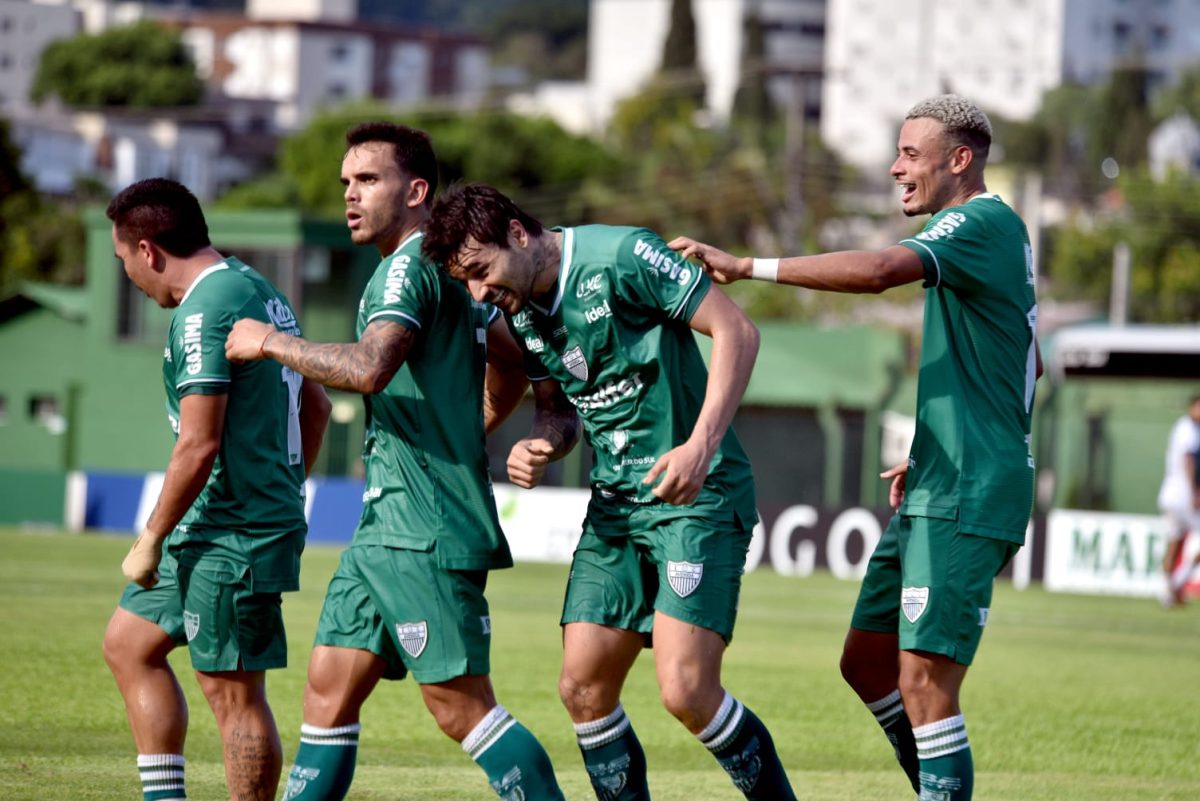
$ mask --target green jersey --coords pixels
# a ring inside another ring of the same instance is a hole
[[[526,355],[526,369],[530,380],[555,379],[577,410],[595,455],[590,481],[597,496],[644,504],[656,501],[652,488],[640,483],[661,455],[682,444],[691,434],[706,394],[707,371],[688,323],[712,285],[702,270],[679,258],[657,235],[647,229],[593,225],[562,229],[562,256],[557,290],[546,308],[532,301],[509,322]],[[748,459],[731,428],[715,453],[702,494],[694,506],[730,510],[751,526],[756,520],[753,480]],[[664,513],[695,514],[686,507],[664,508]]]
[[[910,455],[902,514],[958,520],[960,530],[1022,543],[1032,504],[1034,464],[1030,449],[1031,414],[1036,376],[1036,303],[1031,245],[1023,222],[996,194],[984,194],[935,214],[921,233],[900,243],[917,253],[924,263],[926,296],[915,437]]]
[[[486,350],[486,329],[493,309],[473,301],[464,288],[420,255],[420,232],[408,237],[377,269],[363,293],[357,320],[358,337],[373,320],[390,320],[411,329],[417,337],[405,361],[383,392],[363,397],[367,411],[364,508],[353,543],[435,551],[441,567],[466,570],[511,567],[512,561],[496,512],[485,447],[482,401]]]
[[[304,511],[304,464],[299,417],[299,395],[303,377],[271,360],[232,364],[225,358],[225,341],[234,322],[243,317],[268,322],[286,333],[299,334],[296,317],[287,299],[256,271],[232,257],[203,270],[191,285],[171,317],[163,370],[168,416],[177,437],[181,399],[188,394],[227,394],[227,405],[220,448],[205,486],[178,526],[172,546],[218,542],[247,556],[253,569],[255,591],[288,591],[298,587],[299,554],[306,531]]]

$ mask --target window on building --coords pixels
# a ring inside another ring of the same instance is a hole
[[[0,395],[0,426],[6,425],[9,421],[8,416],[8,403],[7,396],[4,395]]]
[[[347,93],[345,86],[339,83],[328,85],[326,92],[328,97],[337,99],[344,98]]]
[[[10,17],[4,16],[6,17],[0,17],[0,32],[6,32],[10,31],[13,27],[13,21]]]
[[[140,339],[143,333],[143,294],[118,265],[119,274],[118,281],[118,302],[116,328],[117,337],[121,339]]]
[[[35,394],[30,397],[28,410],[30,421],[45,427],[52,433],[59,434],[65,431],[66,425],[65,419],[60,412],[59,400],[52,394]]]
[[[1160,25],[1152,28],[1151,35],[1151,49],[1158,50],[1162,50],[1167,48],[1170,40],[1169,29],[1165,26]]]
[[[12,64],[12,58],[8,53],[4,53],[0,55],[0,70],[7,70],[11,68]]]
[[[339,42],[330,47],[329,55],[331,60],[338,63],[344,63],[349,59],[350,53],[350,48],[345,42]]]

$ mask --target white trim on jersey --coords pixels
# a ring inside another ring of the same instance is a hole
[[[410,235],[402,241],[392,253],[391,256],[395,256],[397,254],[406,246],[415,239],[423,237],[423,230],[418,230]]]
[[[687,305],[691,296],[696,290],[700,282],[701,269],[696,269],[696,276],[691,286],[670,316],[669,319],[680,317],[683,310]]]
[[[933,286],[940,286],[941,280],[941,275],[940,264],[936,255],[928,246],[916,239],[909,238],[901,241],[901,245],[906,242],[911,242],[918,245],[926,250],[933,259],[937,273],[937,280]]]
[[[185,302],[192,292],[199,284],[203,280],[211,274],[219,270],[228,269],[228,264],[223,260],[203,270],[193,281],[180,301],[180,305]]]
[[[563,237],[560,272],[556,297],[547,314],[552,315],[556,313],[565,295],[565,289],[567,277],[573,265],[574,232],[573,228],[564,228]]]
[[[366,323],[368,324],[374,320],[382,316],[397,316],[410,321],[415,324],[418,328],[422,327],[421,322],[412,316],[397,310],[384,309],[374,313],[367,318]]]
[[[230,383],[230,379],[226,378],[208,377],[201,377],[203,378],[188,379],[177,384],[175,389],[181,389],[186,386],[201,383]]]

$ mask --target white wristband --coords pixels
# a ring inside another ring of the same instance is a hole
[[[776,258],[771,259],[755,258],[752,261],[752,278],[772,282],[777,282],[780,259]]]

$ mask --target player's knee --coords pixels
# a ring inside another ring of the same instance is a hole
[[[583,703],[587,696],[587,685],[577,680],[565,672],[560,675],[558,687],[560,700],[574,720],[582,710]]]
[[[461,743],[473,729],[478,722],[466,706],[453,704],[440,704],[429,707],[440,730],[455,742]]]
[[[849,648],[845,648],[842,653],[839,664],[841,674],[845,682],[851,687],[857,690],[866,680],[867,667],[861,659]]]
[[[704,703],[708,694],[705,689],[688,682],[673,682],[660,687],[660,699],[665,709],[674,717],[690,729],[694,730],[702,727],[712,715],[705,715],[705,707],[712,705]]]

